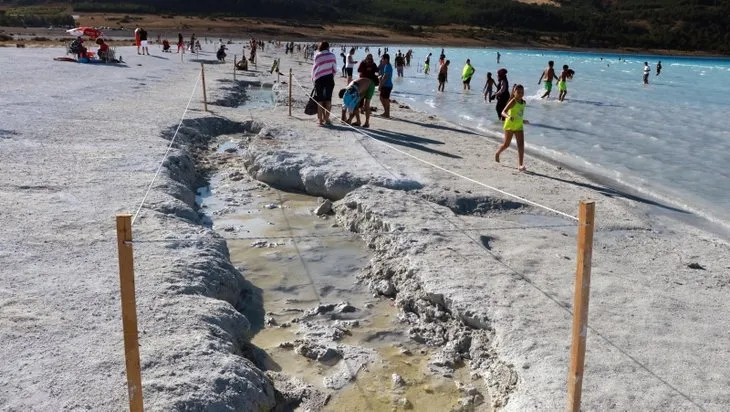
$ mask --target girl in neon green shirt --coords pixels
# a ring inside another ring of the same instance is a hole
[[[516,138],[518,151],[518,170],[522,171],[526,171],[524,164],[524,132],[523,125],[530,123],[524,117],[524,111],[526,103],[524,99],[524,87],[518,84],[513,87],[511,98],[502,112],[502,116],[505,118],[504,127],[504,141],[502,145],[495,154],[495,161],[500,163],[500,154],[509,148],[513,135]]]

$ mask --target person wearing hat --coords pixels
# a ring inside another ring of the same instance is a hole
[[[507,104],[510,99],[510,94],[509,83],[507,77],[507,69],[502,68],[497,71],[497,90],[493,96],[497,101],[495,109],[497,113],[500,120],[505,120],[502,113]]]

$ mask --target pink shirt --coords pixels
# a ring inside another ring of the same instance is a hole
[[[318,79],[327,75],[333,75],[338,72],[337,63],[337,59],[335,55],[328,50],[316,53],[314,60],[314,64],[312,70],[312,80],[315,81]]]

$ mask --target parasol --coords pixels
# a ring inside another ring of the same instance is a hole
[[[75,36],[87,36],[93,39],[103,36],[103,33],[98,29],[91,27],[86,26],[82,26],[73,29],[67,30],[67,34],[68,33]]]

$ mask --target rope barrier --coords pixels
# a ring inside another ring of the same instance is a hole
[[[491,230],[516,230],[539,229],[575,229],[580,225],[539,225],[537,226],[514,226],[492,227],[463,228],[451,229],[423,228],[419,230],[411,231],[405,231],[397,230],[389,232],[379,232],[377,236],[416,234],[432,234],[462,232],[475,232]],[[356,236],[356,233],[343,233],[296,235],[292,234],[288,235],[270,236],[244,236],[226,237],[227,240],[274,240],[331,238]],[[195,239],[187,238],[162,238],[160,239],[138,239],[133,241],[133,243],[157,243],[179,241],[191,241]]]
[[[175,139],[182,125],[184,119],[189,108],[200,80],[200,76],[196,74],[197,78],[194,86],[187,104],[184,110],[179,123],[173,135],[154,176],[143,198],[132,219],[132,225],[135,222],[151,190],[156,179],[159,175],[170,151],[175,141]]]
[[[370,138],[376,142],[385,146],[392,150],[409,157],[415,160],[447,173],[467,181],[471,182],[501,194],[521,201],[526,203],[543,209],[572,220],[578,221],[578,218],[568,214],[522,197],[497,188],[486,184],[453,171],[423,159],[419,157],[397,148],[385,142],[374,138],[366,132],[357,128],[335,116],[335,119],[356,132]],[[295,75],[293,78],[302,91],[306,94],[306,91]],[[321,103],[314,101],[320,108],[324,109]]]
[[[374,138],[363,131],[358,129],[336,117],[335,118],[339,121],[352,129],[357,133],[370,138],[396,151],[423,163],[458,177],[508,196],[549,211],[572,220],[579,221],[579,219],[570,215],[510,193],[485,184],[422,159],[396,148],[391,145]],[[589,324],[585,325],[594,333],[642,369],[647,372],[664,385],[701,410],[706,410],[702,406],[698,405],[691,397],[683,392],[653,371],[644,364],[599,331]],[[573,312],[570,308],[545,291],[526,275],[521,273],[504,262],[500,259],[491,251],[484,247],[487,253],[493,256],[498,263],[502,265],[515,275],[532,286],[567,313],[572,316]],[[454,231],[461,231],[469,238],[476,243],[466,232],[471,229],[454,229]],[[294,78],[304,94],[309,95],[295,76]],[[324,109],[319,103],[315,101],[318,106]]]

